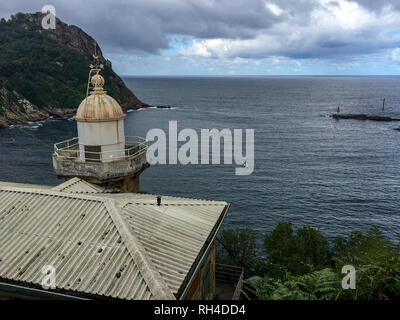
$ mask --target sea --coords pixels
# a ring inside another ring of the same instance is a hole
[[[319,228],[326,237],[346,236],[356,230],[365,232],[375,225],[390,239],[398,242],[400,230],[400,132],[395,130],[400,126],[400,122],[385,122],[350,120],[336,120],[331,117],[339,105],[342,113],[362,113],[400,118],[400,77],[256,77],[124,77],[125,83],[141,100],[153,105],[171,105],[170,109],[149,108],[127,112],[125,123],[125,135],[146,137],[149,130],[156,128],[162,129],[168,134],[169,121],[177,121],[178,131],[187,128],[193,129],[200,134],[200,129],[253,129],[255,137],[254,146],[254,172],[250,175],[235,175],[236,164],[203,165],[177,164],[153,165],[141,175],[141,190],[151,193],[191,198],[227,201],[230,205],[223,228],[252,227],[260,241],[281,221],[291,221],[295,229],[307,225]],[[76,123],[70,116],[0,130],[0,181],[55,185],[61,182],[53,172],[51,157],[54,143],[77,136]],[[385,98],[385,110],[381,109]]]

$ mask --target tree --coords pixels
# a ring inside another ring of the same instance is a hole
[[[320,270],[329,264],[330,259],[329,246],[328,242],[320,232],[319,230],[311,227],[304,227],[297,230],[295,234],[294,233],[291,222],[280,222],[274,230],[264,238],[264,246],[270,262],[283,267],[292,274],[297,275],[305,274],[314,270]]]
[[[309,226],[306,226],[301,228],[296,231],[296,246],[297,252],[303,265],[310,266],[310,269],[320,270],[327,266],[331,266],[329,244],[325,237],[321,233],[320,231],[316,229]]]
[[[352,233],[348,238],[339,237],[334,240],[333,259],[338,273],[344,265],[352,265],[356,270],[356,290],[347,290],[343,293],[347,299],[360,299],[364,300],[379,299],[400,299],[400,259],[399,248],[390,241],[384,238],[383,234],[375,227],[372,227],[366,235],[357,231]]]
[[[268,255],[269,261],[274,264],[289,265],[292,263],[292,258],[296,251],[296,245],[291,222],[279,222],[273,231],[265,237],[264,244],[265,249]]]
[[[290,222],[281,222],[265,237],[264,246],[267,253],[267,258],[258,256],[260,252],[257,248],[256,236],[253,230],[249,228],[241,229],[229,229],[223,231],[220,240],[223,245],[225,263],[232,263],[245,267],[248,279],[244,281],[244,294],[251,299],[293,300],[311,300],[354,299],[361,300],[400,299],[400,253],[399,246],[384,237],[382,233],[375,227],[371,228],[366,234],[357,231],[352,233],[347,237],[339,237],[333,240],[332,250],[330,244],[317,229],[307,226],[298,229],[294,231]],[[343,289],[341,283],[344,276],[341,272],[344,265],[350,265],[356,268],[356,289]]]
[[[250,227],[244,227],[246,228],[227,229],[223,230],[220,237],[218,239],[219,248],[218,253],[218,258],[221,263],[237,265],[243,267],[244,267],[246,277],[256,274],[263,273],[264,264],[261,260],[257,259],[257,253],[256,234]]]

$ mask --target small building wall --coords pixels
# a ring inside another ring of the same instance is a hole
[[[102,161],[112,161],[125,155],[125,145],[124,124],[123,119],[118,119],[120,120],[92,122],[78,121],[77,124],[81,156],[81,160],[84,161],[85,150],[84,146],[101,146],[102,158],[101,156]]]
[[[101,145],[118,144],[125,141],[124,126],[123,118],[118,120],[104,121],[93,122],[95,121],[77,121],[78,134],[80,143],[86,145]]]
[[[214,240],[210,251],[208,255],[204,260],[188,292],[186,299],[189,300],[210,300],[214,299],[216,292],[216,278],[215,274],[216,258],[216,244]]]

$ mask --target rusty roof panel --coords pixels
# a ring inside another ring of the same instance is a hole
[[[57,287],[74,292],[125,299],[173,299],[191,270],[205,243],[213,231],[228,204],[220,201],[210,201],[163,196],[161,206],[156,205],[155,195],[136,193],[115,194],[106,192],[103,188],[93,185],[78,178],[74,178],[50,190],[44,190],[24,188],[0,187],[0,277],[7,279],[39,285],[42,278],[41,269],[45,264],[53,265],[57,271]]]
[[[53,265],[56,269],[56,287],[78,293],[83,293],[125,299],[149,299],[153,297],[136,264],[129,253],[103,202],[95,199],[62,196],[54,191],[44,194],[24,189],[14,190],[5,190],[0,187],[0,277],[5,279],[39,285],[43,277],[41,270],[44,265]]]
[[[185,205],[180,202],[175,203],[171,199],[168,204],[159,206],[152,204],[127,203],[123,206],[122,214],[143,246],[166,283],[176,295],[184,280],[221,215],[227,203],[221,202],[210,205],[206,204],[199,205],[197,200],[190,206],[188,198]]]

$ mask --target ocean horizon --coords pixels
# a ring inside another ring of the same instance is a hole
[[[400,74],[397,75],[383,74],[358,75],[356,74],[341,75],[309,74],[301,75],[297,74],[277,75],[231,75],[227,74],[219,75],[212,75],[208,74],[204,75],[189,74],[185,75],[171,75],[165,74],[167,75],[121,75],[122,78],[184,78],[182,77],[191,78],[252,78],[311,78],[315,77],[328,78],[386,78],[395,78],[400,77]]]

